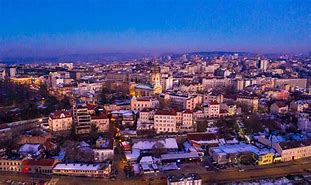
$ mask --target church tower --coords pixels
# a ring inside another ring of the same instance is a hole
[[[156,64],[154,67],[153,72],[151,79],[151,81],[153,88],[154,94],[157,94],[162,93],[161,78],[160,69],[159,65]]]

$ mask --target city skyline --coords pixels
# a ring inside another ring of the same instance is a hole
[[[107,1],[103,2],[95,1],[30,1],[32,2],[13,0],[15,1],[0,1],[0,22],[4,25],[0,32],[0,57],[48,57],[74,54],[105,53],[148,53],[152,54],[192,52],[197,51],[239,51],[259,53],[293,53],[297,54],[310,52],[311,33],[311,3],[307,1],[274,1],[267,3],[263,1],[193,1],[159,1],[155,2],[149,1]]]

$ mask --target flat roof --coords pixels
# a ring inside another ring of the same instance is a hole
[[[53,169],[54,170],[83,170],[92,171],[101,170],[108,166],[107,163],[95,163],[91,164],[81,163],[59,163],[58,165],[57,163]]]

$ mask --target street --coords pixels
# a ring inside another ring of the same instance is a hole
[[[124,179],[124,176],[119,177],[114,181],[106,179],[96,178],[77,177],[59,176],[53,176],[52,178],[47,176],[40,176],[12,173],[1,172],[0,177],[2,184],[5,184],[5,180],[12,180],[17,181],[32,182],[40,180],[50,180],[49,183],[51,185],[83,185],[88,184],[97,185],[107,183],[109,182],[109,185],[143,185],[148,184],[149,180],[151,185],[157,185],[166,184],[166,175],[171,174],[176,174],[196,172],[200,174],[203,179],[204,184],[221,183],[236,181],[255,179],[264,178],[275,177],[279,177],[289,175],[300,174],[304,174],[311,173],[306,171],[311,169],[311,159],[309,158],[303,159],[289,162],[263,166],[254,166],[247,168],[243,171],[239,171],[239,169],[235,168],[216,171],[206,171],[203,166],[196,163],[184,164],[185,168],[177,171],[164,172],[166,173],[161,172],[156,174],[152,174],[144,175],[140,177],[128,179]]]

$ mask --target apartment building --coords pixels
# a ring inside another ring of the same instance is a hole
[[[48,123],[49,127],[50,130],[55,132],[58,131],[70,130],[73,121],[71,112],[66,111],[58,111],[51,113],[48,119]]]
[[[110,120],[107,114],[103,113],[96,115],[91,115],[91,123],[95,125],[96,125],[96,128],[97,126],[99,132],[108,132],[109,130],[109,129]]]
[[[77,102],[73,107],[73,117],[74,123],[76,126],[76,134],[86,134],[90,132],[91,128],[91,116],[88,111],[88,107],[87,107],[86,103],[82,102]]]
[[[249,95],[239,95],[237,98],[237,102],[243,106],[243,105],[246,106],[250,107],[253,112],[257,112],[259,103],[259,98],[257,96]]]
[[[157,133],[166,132],[177,132],[176,123],[176,118],[177,114],[175,111],[169,110],[164,110],[160,111],[157,111],[154,116],[154,127]]]
[[[134,96],[131,100],[131,110],[133,110],[140,111],[145,108],[157,108],[159,106],[159,102],[156,98],[152,97],[141,97],[137,98]]]
[[[139,118],[140,122],[145,123],[153,123],[154,121],[155,110],[153,109],[148,109],[146,108],[144,109],[139,112]]]
[[[175,93],[168,93],[166,94],[165,94],[164,98],[168,101],[171,106],[176,108],[183,109],[193,110],[197,105],[201,104],[203,99],[202,96],[196,95],[191,95],[191,96],[187,94]]]

